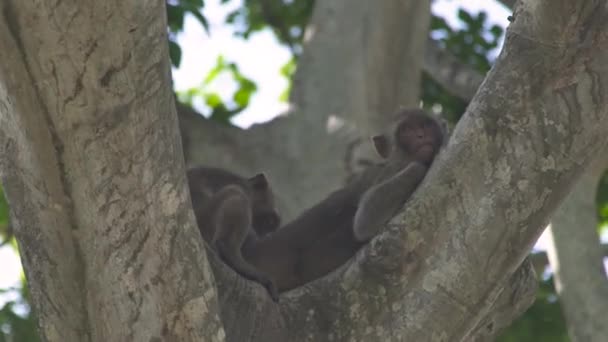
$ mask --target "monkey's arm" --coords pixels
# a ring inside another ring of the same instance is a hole
[[[363,196],[354,219],[353,232],[356,240],[361,242],[368,241],[376,235],[383,224],[387,222],[403,205],[411,196],[419,184],[423,179],[427,171],[427,167],[418,162],[411,162],[409,165],[392,177],[371,187]]]

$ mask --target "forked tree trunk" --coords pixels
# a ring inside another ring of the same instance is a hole
[[[43,339],[54,341],[105,341],[212,340],[253,341],[397,340],[414,341],[466,341],[494,335],[495,329],[506,325],[531,302],[534,283],[529,264],[519,266],[554,210],[584,168],[608,144],[607,109],[608,14],[604,1],[523,1],[508,32],[504,50],[418,192],[385,233],[375,239],[352,260],[331,275],[283,295],[280,304],[271,303],[260,286],[242,280],[212,255],[207,259],[194,227],[186,189],[175,115],[171,101],[163,3],[81,0],[56,3],[4,0],[0,33],[0,135],[2,181],[6,189]],[[288,189],[288,170],[300,179],[287,194],[294,196],[306,186],[318,185],[317,196],[343,179],[345,164],[330,157],[343,156],[349,141],[321,129],[334,111],[362,110],[357,101],[313,110],[318,117],[295,116],[240,134],[225,131],[214,133],[234,141],[233,149],[248,156],[239,162],[244,172],[265,165],[255,158],[264,152],[281,191]],[[384,39],[404,28],[400,10],[428,14],[428,7],[406,1],[369,2],[341,0],[318,6],[315,19],[333,13],[336,21],[312,22],[311,33],[346,32],[343,25],[362,25],[365,29],[352,29],[376,49],[345,70],[365,70],[358,77],[337,72],[331,79],[343,77],[344,83],[319,88],[336,96],[357,96],[340,87],[368,88],[365,110],[390,110],[402,99],[416,99],[411,95],[400,95],[405,67],[388,44],[424,43],[425,39]],[[309,76],[298,74],[293,97],[298,108],[318,108],[298,97],[313,99],[314,82],[307,86],[306,78],[324,80],[312,67]],[[208,261],[212,265],[220,294],[218,306]],[[310,203],[314,191],[290,203]],[[351,121],[366,127],[365,116],[352,115]],[[318,145],[297,141],[307,133]],[[251,155],[243,146],[254,145]]]

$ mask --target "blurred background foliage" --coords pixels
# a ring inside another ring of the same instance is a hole
[[[271,29],[279,43],[287,47],[292,55],[291,60],[281,68],[281,75],[290,80],[294,73],[302,47],[304,29],[310,18],[314,4],[314,0],[243,0],[240,7],[231,12],[225,19],[225,24],[235,26],[235,39],[247,39],[260,30]],[[462,61],[484,74],[489,70],[504,32],[501,27],[489,24],[485,12],[474,14],[459,9],[458,16],[462,25],[458,28],[451,27],[442,17],[432,16],[429,36]],[[238,65],[219,56],[215,66],[201,82],[200,86],[178,93],[178,100],[190,105],[199,100],[211,109],[211,113],[204,113],[206,117],[231,126],[231,118],[247,107],[252,96],[258,89],[257,84],[240,72]],[[540,280],[540,289],[535,304],[498,339],[502,342],[519,341],[552,342],[569,341],[551,276],[545,273]],[[0,289],[0,342],[18,341],[23,342],[38,341],[33,314],[28,303],[29,297],[24,277],[17,287]],[[184,28],[184,17],[192,14],[210,35],[208,22],[203,11],[205,0],[167,0],[167,11],[170,55],[173,66],[179,66],[182,54],[176,37]],[[440,109],[446,118],[454,125],[465,110],[468,103],[449,93],[426,74],[421,83],[423,107],[430,109]],[[8,207],[0,187],[0,241],[8,248],[18,250],[9,225]],[[222,74],[228,74],[238,86],[231,96],[224,98],[210,89],[209,84]],[[598,192],[598,215],[601,227],[608,226],[608,176],[604,176]],[[287,101],[290,87],[278,95],[282,101]],[[223,5],[230,0],[221,0]]]

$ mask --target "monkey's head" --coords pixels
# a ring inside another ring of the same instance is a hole
[[[409,109],[398,112],[398,120],[391,137],[386,135],[379,135],[372,137],[375,149],[379,155],[385,159],[395,155],[409,158],[423,163],[429,165],[432,161],[442,145],[444,133],[438,121],[421,109]]]
[[[264,174],[257,174],[247,180],[251,190],[252,220],[252,224],[253,228],[260,237],[266,235],[275,231],[279,228],[281,220],[275,205],[274,196],[271,188]]]

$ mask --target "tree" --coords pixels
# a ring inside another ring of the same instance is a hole
[[[164,8],[161,3],[143,7],[132,1],[96,3],[88,0],[57,5],[5,1],[0,31],[0,105],[1,175],[44,340],[222,340],[303,340],[393,339],[400,340],[486,340],[507,325],[532,302],[536,283],[529,263],[520,264],[552,214],[586,166],[608,144],[605,126],[596,124],[607,117],[606,103],[606,7],[599,1],[522,3],[516,9],[503,51],[455,129],[451,140],[413,199],[393,221],[392,228],[374,240],[351,261],[327,277],[286,294],[278,306],[266,300],[261,287],[242,280],[210,254],[207,259],[191,214],[168,70]],[[321,197],[326,189],[336,187],[349,171],[342,158],[354,140],[381,127],[397,105],[416,105],[429,17],[429,2],[341,0],[316,3],[291,94],[294,111],[291,116],[245,131],[219,126],[179,107],[185,157],[191,164],[206,161],[247,172],[262,168],[267,170],[290,215]],[[340,130],[329,132],[325,127],[331,114],[347,122]],[[314,165],[315,173],[301,165]]]

